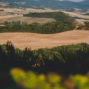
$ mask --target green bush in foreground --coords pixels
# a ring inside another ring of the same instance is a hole
[[[12,69],[11,72],[10,72],[13,78],[16,82],[18,85],[22,87],[22,89],[89,89],[89,74],[85,75],[87,76],[79,75],[71,76],[67,78],[64,78],[54,73],[51,73],[47,75],[41,74],[37,74],[31,71],[27,72],[24,72],[23,70],[16,68],[17,69]]]

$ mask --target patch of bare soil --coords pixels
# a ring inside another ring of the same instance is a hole
[[[33,49],[46,48],[50,48],[63,45],[75,44],[83,42],[89,43],[89,31],[85,31],[83,30],[81,31],[75,30],[71,31],[70,31],[54,34],[44,34],[28,33],[21,33],[21,32],[19,33],[15,32],[17,33],[0,33],[0,44],[3,44],[7,42],[7,41],[11,41],[14,45],[17,49],[18,48],[23,49],[27,47]]]

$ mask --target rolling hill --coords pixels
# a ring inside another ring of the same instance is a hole
[[[12,33],[0,33],[0,44],[5,44],[8,40],[12,42],[16,48],[18,48],[23,49],[27,47],[28,48],[34,49],[45,48],[51,48],[59,46],[66,45],[81,43],[89,43],[89,31],[85,31],[83,30],[81,31],[75,30],[71,31],[69,31],[60,33],[52,34],[45,34],[29,33],[23,33],[19,32],[18,34],[18,32]]]

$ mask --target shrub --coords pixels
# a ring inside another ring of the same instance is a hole
[[[82,75],[76,75],[70,76],[65,78],[55,73],[50,73],[46,75],[44,74],[37,74],[31,71],[27,72],[24,71],[18,68],[17,69],[13,69],[11,70],[11,74],[14,80],[18,85],[22,87],[22,89],[88,89],[89,87],[89,74],[85,75],[86,76]]]

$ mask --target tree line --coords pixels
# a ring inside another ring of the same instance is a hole
[[[83,74],[89,71],[89,45],[85,43],[83,43],[75,45],[62,46],[50,49],[44,48],[46,49],[32,50],[27,48],[23,50],[21,50],[14,48],[14,46],[10,43],[12,42],[8,42],[8,43],[4,45],[0,45],[0,69],[3,70],[8,70],[12,68],[17,67],[36,71],[40,72],[44,72],[45,73],[51,71],[57,72],[61,74],[67,75],[68,74],[72,74],[81,73]]]
[[[43,74],[39,74],[32,71],[28,71],[28,72],[18,68],[15,68],[11,70],[10,73],[12,75],[13,79],[21,88],[22,89],[88,89],[89,87],[89,73],[87,73],[86,75],[82,75],[76,74],[78,75],[71,75],[70,77],[70,75],[66,77],[66,78],[55,73]],[[17,87],[16,89],[18,89]]]
[[[26,24],[27,23],[21,24],[17,22],[18,23],[14,22],[11,22],[13,23],[5,23],[6,25],[4,26],[0,26],[0,32],[30,32],[37,33],[48,34],[60,32],[72,30],[75,28],[75,27],[76,26],[71,23],[66,23],[58,22],[54,22],[43,24],[38,23]]]

